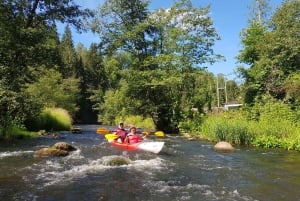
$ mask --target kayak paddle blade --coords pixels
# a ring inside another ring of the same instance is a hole
[[[108,141],[110,141],[114,140],[118,138],[118,135],[116,134],[106,134],[105,137]]]
[[[164,137],[164,135],[165,135],[163,131],[156,131],[154,134],[158,137]]]
[[[109,130],[105,128],[98,128],[96,132],[99,134],[108,134],[109,132]]]

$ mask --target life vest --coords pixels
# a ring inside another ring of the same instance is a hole
[[[130,144],[137,143],[141,141],[139,136],[136,134],[130,134],[130,132],[127,136],[127,138],[126,142]]]
[[[116,133],[119,137],[120,138],[121,138],[123,142],[127,134],[125,130],[123,129],[118,129],[117,128]]]

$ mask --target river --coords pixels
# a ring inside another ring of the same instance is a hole
[[[168,134],[163,138],[152,137],[147,140],[164,141],[165,145],[162,151],[158,154],[148,153],[140,151],[130,152],[113,147],[106,141],[103,135],[96,134],[97,125],[81,125],[83,132],[79,134],[72,134],[68,132],[60,132],[61,139],[45,138],[26,139],[13,142],[0,142],[0,199],[7,201],[60,201],[64,200],[75,201],[159,201],[181,201],[185,200],[192,201],[293,201],[300,200],[300,152],[271,149],[261,149],[245,147],[236,147],[235,153],[218,153],[213,150],[213,144],[205,141],[189,141],[177,135]],[[61,141],[70,143],[78,149],[66,157],[44,158],[34,158],[33,154],[35,150],[54,144]],[[130,160],[130,165],[114,166],[108,165],[110,160],[115,157],[123,157]]]

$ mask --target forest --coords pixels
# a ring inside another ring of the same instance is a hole
[[[221,39],[210,16],[210,6],[202,7],[195,7],[190,0],[178,0],[168,9],[149,10],[149,2],[142,0],[107,0],[95,10],[83,9],[72,0],[3,0],[0,4],[0,135],[1,139],[10,138],[25,132],[44,130],[69,130],[73,124],[91,124],[114,125],[121,120],[138,126],[191,136],[214,141],[225,140],[235,144],[260,146],[271,148],[275,147],[296,150],[300,149],[300,0],[285,0],[270,16],[268,0],[252,1],[259,4],[252,12],[253,17],[248,21],[248,26],[241,30],[240,37],[242,48],[237,57],[239,61],[236,71],[243,82],[239,83],[233,80],[226,80],[222,74],[215,75],[207,70],[207,65],[220,61],[225,58],[212,50],[216,42]],[[91,31],[99,36],[100,42],[91,44],[88,49],[81,44],[73,44],[71,26],[80,32]],[[240,103],[242,108],[227,111],[223,108],[226,103]],[[66,24],[64,34],[60,38],[57,29],[57,23]],[[217,83],[226,86],[226,92],[216,90]]]

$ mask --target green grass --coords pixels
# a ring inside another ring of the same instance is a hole
[[[300,151],[300,129],[297,123],[288,119],[282,119],[278,117],[274,118],[271,116],[268,118],[265,117],[258,120],[249,120],[243,112],[236,112],[234,113],[227,112],[219,114],[208,116],[204,122],[201,126],[201,131],[199,134],[202,138],[207,139],[213,141],[227,141],[234,144],[246,145],[250,145],[267,148],[282,148],[290,150],[296,150]]]
[[[70,130],[70,129],[72,125],[72,119],[68,112],[65,110],[61,108],[45,108],[37,118],[33,119],[28,122],[27,123],[26,127],[30,130],[39,131],[37,130],[55,131]]]
[[[12,140],[16,139],[29,138],[34,137],[36,136],[36,132],[32,132],[25,130],[27,129],[17,127],[15,126],[16,127],[11,127],[7,129],[6,134],[5,136],[1,135],[0,136],[0,140]],[[3,133],[1,129],[0,132],[1,133]]]
[[[202,138],[204,138],[208,139],[212,141],[227,141],[234,144],[239,144],[246,145],[250,144],[253,138],[253,133],[249,131],[248,126],[249,125],[247,121],[243,119],[239,118],[234,119],[234,118],[221,115],[215,115],[208,117],[204,122],[201,127],[201,132],[200,134]]]

